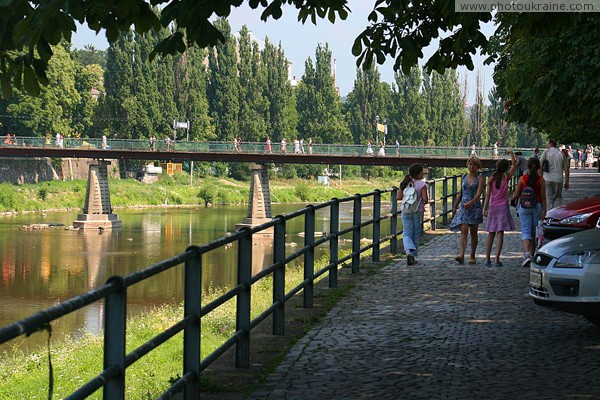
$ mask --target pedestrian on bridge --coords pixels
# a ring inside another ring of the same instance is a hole
[[[483,211],[483,215],[487,217],[486,228],[488,234],[484,266],[491,266],[491,250],[495,237],[498,236],[498,240],[496,244],[495,263],[496,268],[504,266],[500,259],[503,245],[504,235],[504,231],[515,230],[515,224],[510,212],[508,194],[508,184],[514,175],[517,167],[517,162],[516,157],[513,151],[509,150],[512,160],[512,167],[506,159],[502,159],[497,162],[497,167],[495,173],[488,179],[486,196]]]
[[[313,155],[313,142],[312,138],[309,138],[308,141],[308,152],[310,153],[307,153]]]
[[[281,153],[283,154],[287,154],[287,142],[285,138],[283,138],[281,142]]]
[[[400,154],[400,145],[398,140],[397,138],[395,142],[396,156],[399,156]]]
[[[270,154],[272,154],[272,143],[269,137],[267,137],[266,142],[266,152]]]
[[[397,193],[397,199],[401,201],[404,195],[404,190],[411,184],[416,193],[416,200],[418,207],[416,212],[408,213],[403,212],[401,217],[403,226],[403,232],[402,236],[404,248],[407,258],[407,265],[412,265],[417,263],[416,257],[418,256],[418,251],[423,228],[424,205],[428,203],[428,191],[426,183],[422,180],[424,176],[424,169],[421,164],[415,163],[410,166],[408,175],[406,175],[400,184],[400,189]]]
[[[468,173],[464,175],[461,183],[461,187],[452,211],[453,218],[450,224],[450,230],[454,232],[461,232],[460,246],[458,256],[454,259],[460,264],[464,264],[465,254],[469,232],[471,240],[469,264],[476,264],[476,251],[478,244],[478,227],[483,221],[483,217],[481,203],[481,197],[485,183],[484,177],[478,173],[482,166],[481,160],[476,156],[471,156],[467,162]]]
[[[381,146],[379,151],[378,152],[378,156],[385,156],[385,144],[382,142],[381,141],[380,146]]]
[[[373,155],[373,152],[371,140],[368,140],[366,153],[368,154],[366,155]]]

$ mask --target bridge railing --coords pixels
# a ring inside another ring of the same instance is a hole
[[[125,399],[125,376],[128,367],[177,334],[183,331],[183,361],[181,377],[158,398],[167,399],[182,391],[184,400],[199,398],[199,382],[201,373],[230,348],[236,346],[235,365],[239,368],[248,368],[250,364],[250,344],[251,330],[268,317],[272,316],[272,334],[283,335],[285,331],[285,303],[302,290],[304,308],[313,307],[313,289],[316,281],[327,273],[329,288],[337,287],[339,267],[348,262],[353,273],[359,272],[361,255],[370,250],[374,261],[380,261],[381,246],[389,241],[389,251],[394,254],[398,251],[397,241],[403,230],[398,230],[398,216],[397,187],[337,199],[315,205],[308,205],[296,211],[275,217],[272,221],[254,227],[243,228],[235,233],[199,246],[191,246],[182,253],[125,277],[113,276],[102,286],[75,297],[0,329],[0,344],[48,328],[51,322],[97,301],[104,300],[104,336],[103,369],[99,374],[69,395],[66,399],[83,399],[101,389],[105,399]],[[131,287],[144,280],[160,274],[173,268],[184,268],[184,314],[181,320],[129,353],[126,353],[127,332],[126,306]],[[202,257],[208,252],[237,242],[237,285],[210,303],[202,306]],[[224,343],[205,358],[201,360],[201,319],[228,301],[236,298],[236,330]],[[447,225],[449,211],[460,189],[461,174],[427,181],[430,197],[431,228],[436,230],[436,223],[441,217],[443,225]],[[272,231],[274,248],[273,263],[252,276],[252,258],[253,236]],[[251,320],[251,286],[268,276],[272,277],[272,304]],[[304,246],[292,254],[286,255],[286,222],[299,217],[304,217]],[[286,265],[303,255],[303,281],[294,288],[285,288]],[[329,232],[320,238],[315,235],[315,212],[329,209]],[[328,264],[315,271],[315,248],[326,244],[330,247]],[[340,222],[340,204],[352,204],[352,225],[341,230]],[[350,254],[340,257],[339,245],[341,236],[352,234]],[[363,246],[360,233],[371,225],[373,242]],[[366,219],[362,209],[365,200],[372,202],[372,217]],[[389,208],[383,212],[382,201],[389,195]],[[389,230],[382,229],[382,222],[389,219]],[[441,197],[436,195],[441,186]],[[54,387],[50,381],[49,392]]]
[[[119,150],[144,151],[152,150],[161,151],[232,153],[236,153],[233,142],[226,142],[208,141],[204,142],[188,141],[174,141],[156,140],[153,144],[146,139],[108,139],[106,149]],[[448,157],[468,157],[472,151],[472,147],[428,146],[412,146],[402,145],[397,148],[392,145],[386,145],[383,150],[386,157],[402,156],[425,157],[429,156]],[[366,155],[367,146],[351,144],[312,144],[312,155],[333,155],[362,156]],[[9,145],[0,140],[0,146],[13,146],[47,148],[54,148],[61,147],[56,142],[55,138],[27,137],[15,137]],[[62,148],[73,149],[85,149],[94,150],[103,149],[102,140],[98,138],[63,138]],[[239,147],[241,152],[255,154],[265,154],[267,151],[265,142],[242,142]],[[492,147],[479,147],[474,150],[479,157],[492,158],[493,152]],[[271,153],[282,154],[282,143],[273,143]],[[288,143],[286,153],[295,155],[295,148],[293,143]],[[373,157],[379,156],[380,146],[372,145]],[[304,143],[301,154],[309,154],[308,144]],[[532,149],[521,149],[526,157],[532,154]],[[498,150],[503,154],[504,149]]]

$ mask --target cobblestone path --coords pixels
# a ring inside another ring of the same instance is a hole
[[[578,316],[551,311],[534,305],[527,295],[529,269],[521,268],[521,245],[519,232],[506,232],[503,256],[504,267],[484,267],[482,263],[487,233],[479,230],[478,265],[459,265],[454,261],[459,241],[459,234],[439,233],[422,248],[418,264],[408,267],[403,259],[381,268],[379,273],[366,277],[322,321],[297,343],[263,385],[256,389],[249,399],[429,399],[433,398],[488,399],[538,398],[555,399],[600,398],[600,329]],[[570,199],[581,195],[570,190]]]

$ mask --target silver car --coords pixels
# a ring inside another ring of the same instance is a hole
[[[600,325],[600,220],[595,228],[562,237],[552,241],[540,248],[533,258],[530,269],[529,288],[529,294],[537,305],[549,307],[558,310],[582,315],[591,322]]]

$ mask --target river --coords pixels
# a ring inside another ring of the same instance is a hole
[[[221,237],[234,230],[235,225],[246,216],[247,206],[221,206],[217,207],[121,209],[117,211],[124,227],[118,231],[88,232],[65,229],[76,219],[76,212],[56,212],[21,214],[0,218],[0,326],[4,326],[89,290],[103,285],[108,278],[115,275],[124,276],[182,252],[191,244],[202,244]],[[139,283],[128,290],[128,309],[130,313],[140,312],[156,305],[181,302],[183,286],[183,267],[181,266]],[[236,283],[237,245],[222,247],[203,256],[203,286],[230,287]],[[66,334],[76,336],[86,331],[98,333],[102,326],[102,304],[98,302],[63,318],[53,324],[53,337],[61,337]],[[287,255],[294,251],[293,241],[301,247],[304,239],[298,234],[304,230],[304,218],[298,217],[286,223],[287,235]],[[272,263],[272,245],[253,246],[253,272]],[[25,350],[34,348],[44,343],[46,335],[38,334],[28,338],[20,338],[0,346],[0,353],[15,345]],[[328,208],[317,211],[315,231],[329,232]],[[351,203],[341,205],[340,224],[343,229],[351,225]],[[273,205],[273,215],[283,214],[304,207],[299,204]],[[37,223],[57,223],[65,226],[41,230],[26,230],[22,227]],[[328,254],[328,244],[317,247],[316,259],[322,254]],[[372,215],[371,204],[364,204],[363,218]],[[363,229],[361,236],[371,238],[372,228]],[[382,224],[382,232],[387,232],[388,225]],[[350,244],[342,243],[342,248]]]

